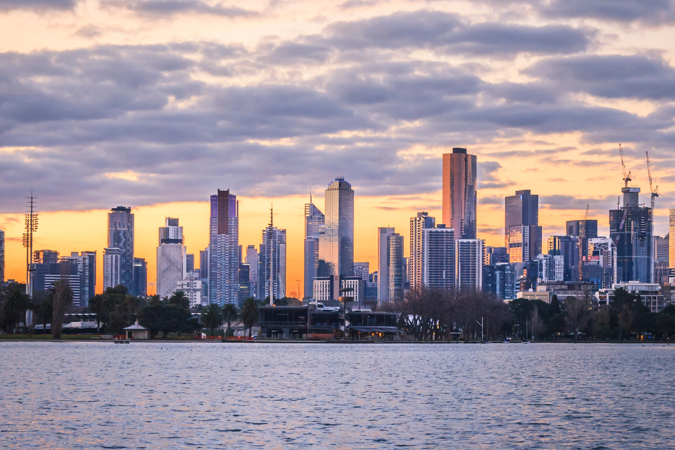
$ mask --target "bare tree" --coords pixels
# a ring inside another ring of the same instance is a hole
[[[575,297],[567,297],[565,300],[565,308],[567,313],[567,317],[566,321],[568,329],[568,332],[573,332],[576,340],[578,339],[579,330],[585,327],[591,315],[591,306],[588,298],[579,299]]]
[[[539,309],[535,306],[530,316],[530,318],[532,325],[532,335],[535,339],[539,337],[543,333],[544,329],[544,323],[539,313]]]

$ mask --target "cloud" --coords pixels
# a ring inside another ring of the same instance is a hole
[[[73,10],[79,0],[0,0],[0,11],[21,10],[32,10],[38,12],[45,12],[49,10]]]
[[[590,1],[582,0],[554,0],[548,5],[541,5],[540,10],[543,15],[552,18],[584,18],[620,22],[626,22],[641,21],[652,24],[672,22],[675,17],[675,7],[672,0],[594,0]]]
[[[254,11],[241,8],[237,6],[226,6],[221,3],[211,4],[201,0],[102,0],[102,6],[120,8],[132,11],[142,15],[153,16],[172,16],[180,14],[205,14],[231,18],[244,17],[251,17],[259,15],[259,12]]]
[[[675,70],[661,58],[642,55],[582,55],[558,58],[550,58],[540,61],[524,71],[528,75],[543,79],[553,84],[559,89],[563,89],[570,92],[584,92],[595,96],[609,98],[629,98],[659,100],[672,100],[675,96]]]

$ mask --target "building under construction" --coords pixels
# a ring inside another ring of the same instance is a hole
[[[617,282],[638,281],[644,283],[653,283],[652,209],[639,203],[640,188],[626,186],[622,188],[623,198],[623,205],[617,205],[618,209],[609,211],[610,235],[617,249]]]

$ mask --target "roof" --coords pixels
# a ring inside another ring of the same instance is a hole
[[[148,329],[144,327],[139,325],[137,321],[134,325],[124,328],[124,330],[146,330]]]

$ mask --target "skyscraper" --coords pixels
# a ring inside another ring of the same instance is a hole
[[[530,190],[517,191],[514,196],[505,197],[505,241],[507,250],[509,254],[509,261],[512,263],[525,263],[533,259],[542,252],[542,228],[538,224],[538,195],[532,195]]]
[[[261,293],[262,299],[270,297],[270,284],[272,281],[272,287],[275,300],[286,296],[286,230],[281,230],[273,226],[269,226],[263,230],[259,258],[259,284],[261,287]]]
[[[112,209],[108,214],[108,248],[114,248],[119,249],[119,268],[119,283],[130,289],[132,288],[133,276],[134,246],[134,214],[130,213],[132,208],[121,206]]]
[[[422,259],[422,284],[428,288],[433,289],[449,289],[455,285],[455,265],[456,261],[455,248],[455,237],[454,230],[439,224],[438,228],[426,228],[422,230],[423,234]]]
[[[572,236],[581,236],[582,234],[589,239],[598,237],[598,224],[597,220],[585,219],[580,220],[566,221],[566,229],[567,235]]]
[[[378,293],[377,300],[380,302],[389,302],[389,237],[395,233],[395,229],[391,227],[380,227],[378,230],[378,275]]]
[[[479,239],[457,239],[455,249],[455,273],[456,279],[455,286],[460,289],[481,290],[482,288],[483,247],[483,241]]]
[[[249,265],[249,279],[251,295],[258,300],[260,298],[258,290],[258,286],[259,258],[258,253],[254,245],[248,245],[246,250],[245,263]]]
[[[194,254],[187,254],[186,257],[186,262],[185,269],[186,273],[189,272],[193,272],[195,269],[195,259]]]
[[[186,249],[183,243],[183,227],[179,226],[179,218],[165,218],[165,226],[159,228],[159,244],[157,248],[157,259],[156,272],[157,293],[161,298],[170,297],[176,291],[177,283],[185,278],[186,272]]]
[[[423,229],[435,228],[435,218],[429,216],[427,212],[419,212],[415,217],[410,218],[410,255],[408,261],[408,273],[410,289],[419,289],[422,287],[423,279],[422,269],[423,265]]]
[[[230,194],[228,189],[224,191],[218,190],[217,195],[210,196],[210,230],[209,253],[209,274],[208,287],[209,302],[221,305],[228,304],[237,304],[238,300],[239,282],[238,274],[239,268],[238,210],[236,196]]]
[[[325,192],[325,224],[324,233],[320,236],[319,251],[319,268],[324,263],[328,275],[353,276],[354,248],[354,192],[351,187],[350,183],[346,182],[344,178],[338,177],[328,187]]]
[[[454,148],[452,153],[443,155],[442,207],[443,221],[447,228],[455,229],[457,239],[476,239],[477,179],[477,156],[468,154],[465,148]]]
[[[305,205],[305,210],[304,214],[305,226],[304,253],[304,288],[303,299],[309,299],[313,297],[313,279],[318,275],[319,257],[319,248],[320,236],[323,232],[325,223],[325,215],[313,204],[311,194],[310,196],[310,202]]]
[[[199,268],[200,274],[200,279],[204,280],[208,280],[208,275],[209,255],[208,246],[206,249],[200,252],[200,264]]]
[[[121,267],[122,251],[117,248],[104,248],[103,265],[104,270],[103,277],[103,288],[104,290],[110,287],[115,287],[121,284]]]
[[[132,295],[139,297],[147,297],[147,262],[142,258],[134,258],[134,279],[133,284]]]
[[[70,256],[61,257],[61,262],[66,262],[70,264],[74,264],[77,268],[77,273],[80,277],[80,286],[79,299],[80,303],[76,306],[83,307],[88,306],[88,301],[95,295],[96,281],[96,251],[91,252],[83,252],[79,255],[78,252],[71,252]]]
[[[388,259],[388,273],[389,277],[388,284],[388,302],[397,302],[403,300],[404,271],[403,262],[404,243],[403,236],[393,233],[387,237]]]
[[[579,237],[575,236],[550,236],[547,242],[547,253],[550,255],[558,255],[563,256],[564,264],[564,281],[575,281],[579,279]]]
[[[653,264],[652,213],[651,208],[639,205],[639,197],[640,187],[622,187],[623,199],[623,205],[617,209],[609,211],[610,231],[610,236],[617,248],[617,282],[638,281],[642,283],[653,283]]]
[[[4,282],[5,278],[5,232],[2,230],[0,230],[0,283]]]
[[[669,236],[675,236],[675,209],[669,209]],[[675,242],[674,245],[669,245],[669,267],[675,268]]]

